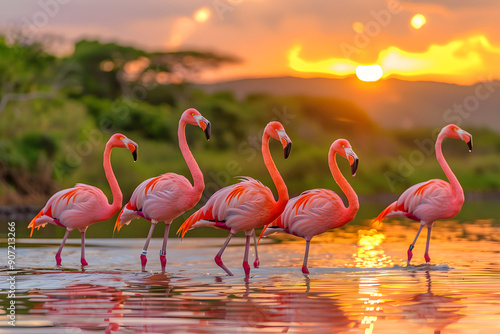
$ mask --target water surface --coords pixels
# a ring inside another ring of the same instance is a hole
[[[431,244],[431,265],[424,264],[425,230],[415,248],[413,266],[406,266],[406,251],[419,225],[396,221],[387,224],[379,231],[353,226],[325,234],[312,241],[309,263],[310,275],[303,275],[300,270],[305,244],[303,240],[294,238],[266,240],[258,247],[262,268],[252,269],[250,278],[245,279],[241,265],[243,250],[243,238],[236,238],[228,247],[222,259],[236,275],[230,278],[214,264],[213,258],[224,240],[220,238],[169,240],[167,274],[161,274],[158,252],[161,246],[161,239],[154,239],[149,248],[147,272],[140,272],[139,256],[144,239],[88,239],[87,244],[87,259],[89,266],[83,271],[79,265],[79,240],[69,240],[62,254],[63,267],[56,267],[54,257],[60,239],[17,239],[16,271],[1,270],[0,295],[0,333],[294,333],[493,333],[500,329],[500,237],[498,222],[494,220],[481,220],[470,223],[451,221],[436,223]],[[8,303],[6,278],[14,273],[16,277],[16,328],[9,327],[4,317]],[[7,254],[3,248],[0,257],[5,260]]]

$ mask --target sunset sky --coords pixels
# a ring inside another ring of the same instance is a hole
[[[214,51],[235,56],[243,60],[239,64],[231,65],[205,75],[204,81],[216,81],[249,77],[263,77],[289,75],[305,77],[342,77],[356,75],[363,80],[376,80],[380,78],[394,77],[406,80],[429,80],[467,85],[489,78],[500,79],[500,24],[498,20],[500,1],[488,0],[387,1],[383,0],[321,1],[286,0],[167,0],[126,1],[122,0],[42,0],[38,1],[18,0],[0,4],[0,26],[4,32],[17,28],[33,38],[47,32],[61,35],[72,41],[84,38],[118,42],[156,51],[167,51],[192,49]],[[71,51],[61,47],[60,52]]]

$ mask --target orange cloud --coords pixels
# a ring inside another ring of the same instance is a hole
[[[493,75],[493,79],[500,79],[500,64],[497,60],[500,53],[500,47],[493,46],[484,35],[478,35],[465,39],[452,41],[444,45],[432,44],[427,51],[419,53],[405,51],[392,45],[379,53],[377,60],[373,63],[381,66],[383,70],[383,78],[392,77],[398,77],[407,80],[427,80],[445,82],[467,85],[480,81],[480,76]],[[372,65],[370,64],[363,64],[344,58],[332,58],[315,62],[309,62],[299,57],[301,46],[296,46],[290,50],[288,57],[289,66],[296,71],[303,72],[325,73],[342,77],[355,74],[357,65]]]

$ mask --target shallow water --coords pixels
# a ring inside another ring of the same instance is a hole
[[[69,240],[62,254],[63,267],[56,267],[54,257],[60,239],[16,239],[16,328],[9,327],[5,315],[9,301],[7,278],[15,273],[2,268],[0,286],[0,333],[141,333],[456,333],[492,333],[500,329],[500,228],[496,220],[483,220],[470,223],[450,221],[437,223],[433,230],[431,245],[431,265],[423,264],[426,234],[424,230],[414,250],[413,266],[406,266],[406,251],[419,225],[395,221],[388,223],[379,231],[353,226],[328,233],[312,240],[309,262],[310,276],[300,272],[305,243],[300,239],[264,239],[259,246],[260,268],[252,270],[249,279],[245,279],[241,265],[244,239],[240,238],[233,240],[222,258],[236,276],[228,277],[212,261],[224,239],[202,239],[169,240],[167,274],[160,274],[158,252],[161,246],[161,239],[154,239],[149,248],[147,272],[141,273],[139,257],[144,239],[88,239],[86,251],[89,265],[83,272],[79,266],[79,240]],[[5,259],[8,255],[3,247],[0,258]]]

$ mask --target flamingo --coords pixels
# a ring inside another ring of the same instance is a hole
[[[332,143],[328,155],[328,159],[329,167],[333,177],[347,197],[349,205],[346,209],[341,198],[333,191],[326,189],[314,189],[305,191],[298,196],[291,199],[286,206],[282,214],[269,226],[262,231],[261,236],[266,236],[278,232],[286,233],[304,238],[306,242],[306,246],[302,269],[303,274],[310,274],[307,265],[310,242],[314,236],[321,234],[329,230],[341,227],[353,220],[359,208],[359,202],[356,193],[341,173],[336,162],[335,157],[337,153],[348,160],[351,166],[351,170],[352,176],[355,176],[358,165],[358,158],[352,149],[350,143],[344,139],[338,139]]]
[[[113,200],[112,204],[108,204],[108,199],[100,189],[96,187],[80,183],[76,184],[75,187],[59,191],[50,198],[44,207],[30,223],[28,228],[31,228],[30,238],[35,228],[39,229],[49,223],[66,228],[66,232],[59,248],[55,256],[57,265],[61,266],[61,253],[70,232],[74,229],[80,230],[81,236],[81,266],[89,265],[85,259],[85,234],[88,226],[94,223],[104,221],[109,219],[119,211],[122,205],[123,196],[115,176],[113,172],[110,160],[111,151],[114,147],[125,148],[129,149],[132,153],[135,162],[136,161],[138,148],[137,144],[122,134],[118,133],[111,136],[105,147],[103,164],[106,177],[111,189]]]
[[[195,206],[201,198],[205,186],[203,175],[190,150],[186,141],[185,130],[186,124],[198,126],[204,131],[207,140],[210,140],[211,128],[211,123],[195,109],[191,108],[183,112],[179,122],[178,131],[179,147],[191,173],[194,186],[184,176],[173,173],[167,173],[143,181],[134,191],[129,202],[125,205],[119,215],[114,228],[120,230],[123,225],[127,225],[133,220],[141,217],[151,222],[151,226],[144,247],[140,256],[143,271],[145,271],[147,260],[147,251],[153,231],[157,223],[161,221],[165,221],[165,229],[163,243],[160,253],[160,260],[163,274],[166,266],[166,249],[169,230],[172,220]]]
[[[279,200],[275,201],[272,191],[260,182],[250,177],[241,177],[239,183],[222,188],[212,195],[205,205],[187,219],[178,230],[177,234],[182,233],[182,238],[189,229],[206,226],[229,230],[229,235],[214,260],[230,277],[234,275],[223,263],[221,257],[232,236],[239,231],[245,231],[246,242],[243,265],[245,275],[249,277],[250,269],[248,261],[250,238],[255,228],[269,224],[280,215],[289,199],[287,188],[272,159],[269,148],[269,139],[273,138],[282,142],[285,160],[291,151],[291,142],[281,123],[275,121],[267,124],[262,137],[262,153],[264,162],[278,191]]]
[[[436,157],[450,183],[440,179],[434,179],[416,184],[409,188],[394,202],[385,209],[380,214],[373,223],[372,227],[380,227],[382,220],[386,217],[406,217],[421,223],[420,227],[414,240],[410,245],[407,254],[408,258],[407,262],[408,266],[413,255],[412,251],[423,227],[426,225],[428,230],[426,248],[424,257],[427,263],[430,263],[429,249],[431,230],[436,220],[453,218],[460,211],[465,199],[463,190],[458,180],[451,170],[443,155],[441,146],[445,137],[456,139],[460,139],[467,143],[470,153],[472,149],[472,135],[453,124],[449,124],[442,129],[437,138],[435,145]]]

